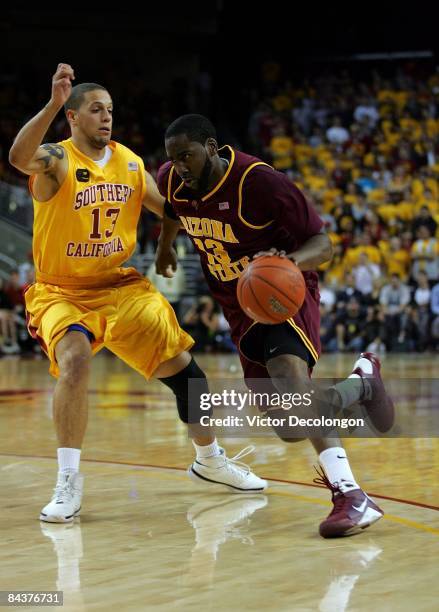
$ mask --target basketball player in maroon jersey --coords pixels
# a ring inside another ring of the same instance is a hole
[[[283,175],[258,159],[227,146],[218,149],[215,128],[208,119],[200,115],[184,115],[173,122],[166,131],[165,146],[170,160],[159,169],[158,188],[166,198],[164,219],[156,258],[157,272],[169,277],[176,268],[177,260],[172,244],[182,225],[199,253],[204,273],[212,295],[222,307],[231,328],[232,337],[239,351],[245,379],[260,379],[270,377],[278,391],[288,392],[309,389],[309,371],[315,365],[320,353],[319,326],[319,302],[317,266],[330,259],[332,250],[330,240],[323,231],[323,223],[302,192]],[[268,325],[256,324],[243,313],[236,298],[237,280],[252,258],[262,252],[286,254],[303,272],[307,289],[304,303],[291,324]],[[332,491],[333,510],[320,526],[320,534],[324,537],[351,535],[360,531],[382,517],[383,512],[357,484],[340,440],[331,433],[331,437],[310,438],[323,470],[321,481]],[[393,403],[386,393],[381,379],[379,359],[371,353],[363,353],[356,362],[349,378],[326,391],[327,404],[333,415],[359,401],[363,403],[373,424],[382,431],[389,429],[393,420]],[[281,431],[277,434],[288,442],[299,441]]]

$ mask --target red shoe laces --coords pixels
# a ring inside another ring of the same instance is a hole
[[[323,485],[332,491],[332,493],[336,493],[340,492],[338,486],[331,483],[324,472],[322,468],[321,472],[315,465],[314,468],[317,473],[319,477],[320,478],[315,478],[314,477],[313,482],[320,485]]]
[[[314,478],[313,482],[319,485],[323,485],[332,491],[332,499],[334,507],[329,516],[330,516],[341,511],[345,502],[350,502],[340,490],[338,485],[332,484],[327,477],[323,470],[319,471],[314,465],[315,470],[319,476],[319,478]]]

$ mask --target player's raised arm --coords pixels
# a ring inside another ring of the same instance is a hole
[[[64,150],[61,146],[52,144],[40,145],[52,122],[69,97],[72,89],[71,81],[75,78],[73,68],[67,64],[59,64],[52,80],[52,88],[50,100],[42,110],[23,126],[16,137],[9,153],[9,160],[12,165],[24,173],[29,175],[38,174],[45,174],[60,182],[62,174],[66,171],[67,161]]]
[[[165,198],[161,195],[159,191],[156,183],[151,175],[145,170],[146,193],[142,203],[144,207],[153,212],[162,219],[164,215],[164,210]]]

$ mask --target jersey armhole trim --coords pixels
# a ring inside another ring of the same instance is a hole
[[[171,167],[168,175],[167,194],[167,199],[170,203],[171,201],[171,193],[172,177],[174,169],[172,165]]]
[[[249,172],[254,168],[261,165],[265,166],[270,167],[269,165],[263,162],[255,162],[246,169],[241,178],[238,189],[238,215],[240,219],[244,224],[252,229],[258,230],[266,228],[274,222],[274,220],[272,220],[263,225],[256,225],[252,224],[244,219],[241,212],[242,206],[242,190],[245,179]]]

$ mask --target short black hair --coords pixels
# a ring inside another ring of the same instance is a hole
[[[84,96],[86,92],[97,90],[101,90],[108,91],[106,87],[95,83],[82,83],[73,87],[70,95],[64,106],[64,110],[66,111],[70,109],[74,110],[78,110],[81,105],[84,101]]]
[[[210,138],[217,139],[216,131],[215,128],[209,119],[204,116],[197,114],[186,114],[178,118],[169,125],[165,133],[165,140],[175,136],[185,134],[190,141],[198,142],[204,145],[207,139]]]

